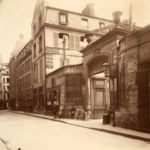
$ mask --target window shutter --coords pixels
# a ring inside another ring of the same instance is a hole
[[[70,49],[74,49],[74,35],[70,35],[69,38],[70,45]]]
[[[54,47],[58,47],[58,33],[54,32]]]
[[[79,36],[75,36],[75,40],[76,50],[80,50],[80,37]]]

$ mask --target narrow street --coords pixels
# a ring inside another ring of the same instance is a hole
[[[16,150],[21,147],[21,150],[93,150],[134,150],[132,149],[139,150],[149,150],[150,148],[150,143],[138,140],[136,140],[120,136],[93,130],[83,128],[58,122],[43,119],[34,117],[17,114],[7,111],[0,111],[0,138],[6,142],[6,146],[10,148],[12,150]]]

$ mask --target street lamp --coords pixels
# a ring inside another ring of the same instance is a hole
[[[66,52],[65,54],[66,50],[66,38],[64,34],[63,38],[63,42],[62,40],[63,46],[63,66],[65,66],[66,56]]]
[[[113,87],[113,127],[117,126],[116,125],[115,120],[115,100],[114,87],[114,79],[117,77],[114,75],[109,75],[109,70],[108,72],[109,66],[109,64],[108,63],[104,63],[103,65],[104,67],[104,71],[105,77],[110,77],[108,78],[112,79]]]

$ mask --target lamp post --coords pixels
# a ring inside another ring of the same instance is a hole
[[[63,45],[63,66],[65,66],[66,56],[65,52],[66,50],[66,38],[67,37],[63,36],[63,43],[62,41]]]
[[[105,63],[103,64],[104,68],[105,72],[104,70],[105,76],[106,77],[110,77],[108,78],[112,79],[113,87],[113,127],[117,126],[116,125],[115,120],[115,107],[116,109],[115,104],[116,106],[115,101],[114,87],[114,79],[117,77],[114,75],[110,75],[108,74],[109,64],[107,63]]]

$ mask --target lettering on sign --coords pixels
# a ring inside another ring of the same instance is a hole
[[[51,54],[46,54],[46,68],[53,68],[53,55]]]
[[[46,47],[46,52],[51,53],[59,53],[59,49],[57,48]]]
[[[65,73],[81,73],[83,70],[83,66],[70,66],[65,68]]]

